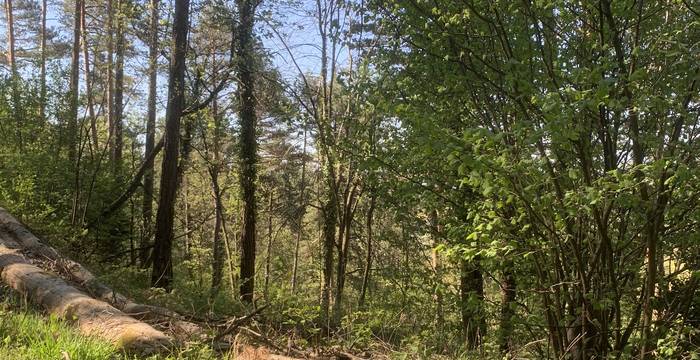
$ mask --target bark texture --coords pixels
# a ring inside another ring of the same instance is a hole
[[[166,114],[166,126],[164,138],[164,156],[162,164],[159,205],[156,220],[156,230],[153,254],[152,286],[170,290],[172,278],[172,251],[174,212],[178,181],[178,166],[180,127],[180,120],[184,107],[185,69],[186,65],[187,41],[189,22],[189,0],[176,0],[174,17],[173,40],[174,47],[171,60],[168,99]]]
[[[186,320],[184,316],[165,308],[137,303],[103,283],[91,272],[81,264],[63,256],[54,248],[45,244],[16,219],[5,210],[0,207],[0,234],[17,244],[24,253],[32,253],[56,263],[58,269],[62,270],[61,276],[72,282],[77,283],[93,298],[106,302],[128,315],[140,320],[153,320],[161,322],[168,322],[176,331],[178,337],[204,333],[201,326]]]
[[[0,274],[3,282],[41,307],[51,314],[67,320],[75,321],[77,326],[84,334],[101,337],[129,351],[148,354],[167,349],[173,343],[171,338],[147,324],[133,318],[104,301],[93,298],[54,274],[46,271],[31,263],[23,253],[28,251],[23,243],[17,240],[20,236],[29,243],[33,242],[29,232],[4,211],[0,209],[1,222],[3,226],[0,232]],[[37,242],[33,248],[42,252],[56,252],[54,250]],[[17,232],[10,232],[14,228]]]
[[[257,122],[256,109],[256,100],[254,94],[254,66],[253,31],[256,0],[237,0],[240,19],[237,30],[238,42],[236,52],[238,57],[237,68],[239,80],[239,116],[241,124],[241,140],[240,153],[242,165],[240,180],[244,206],[243,221],[243,227],[241,237],[240,294],[243,302],[252,303],[254,295],[255,260],[256,246],[256,204],[257,150],[256,127]]]

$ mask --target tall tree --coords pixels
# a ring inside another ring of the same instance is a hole
[[[157,100],[158,38],[159,0],[150,0],[150,6],[149,29],[149,59],[148,76],[149,80],[148,89],[148,104],[146,125],[145,154],[149,154],[153,151],[155,140],[156,104]],[[150,240],[152,232],[151,227],[153,207],[154,187],[154,166],[151,162],[144,173],[143,186],[144,191],[142,208],[143,226],[139,255],[141,266],[145,266],[148,260]]]
[[[70,80],[68,97],[69,105],[69,109],[67,123],[68,143],[67,141],[69,159],[76,162],[78,142],[78,109],[79,81],[81,38],[81,26],[82,0],[75,0],[74,14],[73,34],[71,54]],[[76,177],[79,175],[76,172]]]
[[[236,68],[238,75],[238,99],[239,105],[238,114],[241,126],[240,153],[241,160],[240,183],[244,206],[241,239],[240,284],[240,295],[242,300],[247,303],[253,303],[254,293],[255,261],[256,249],[256,205],[257,149],[256,126],[257,122],[256,109],[256,99],[254,94],[255,72],[255,57],[253,29],[255,18],[255,10],[259,3],[259,0],[237,0],[239,20],[235,33],[238,40],[236,46]]]
[[[173,45],[170,62],[168,96],[164,141],[164,154],[162,164],[159,203],[156,219],[156,229],[153,253],[153,268],[151,282],[153,286],[168,290],[172,289],[172,254],[174,213],[178,182],[178,165],[180,126],[180,121],[183,113],[185,96],[185,77],[187,46],[187,37],[189,25],[189,0],[176,0],[173,21],[172,41]]]
[[[7,60],[10,67],[11,75],[14,78],[17,74],[15,47],[14,13],[13,4],[12,0],[5,0],[5,7],[7,26],[7,34],[8,40],[7,47]]]
[[[47,51],[46,47],[47,43],[47,24],[46,26],[47,18],[47,8],[48,4],[47,0],[42,0],[41,15],[40,42],[40,116],[42,121],[46,121],[46,107],[47,95],[46,72]]]
[[[116,22],[115,34],[116,38],[116,44],[115,55],[116,55],[114,79],[113,127],[112,141],[114,146],[111,148],[113,172],[117,178],[121,177],[121,172],[123,153],[123,141],[124,83],[124,69],[125,43],[125,34],[126,8],[124,0],[117,0],[114,15]]]
[[[87,101],[87,109],[90,122],[91,143],[91,147],[95,153],[99,149],[99,145],[97,125],[96,120],[97,122],[94,106],[94,98],[92,90],[92,84],[93,84],[90,64],[88,36],[87,31],[88,26],[86,20],[86,10],[85,1],[82,1],[81,8],[81,27],[83,50],[84,67],[85,85],[85,89]],[[45,73],[42,73],[42,99],[45,95],[45,85],[44,80]],[[42,59],[42,72],[45,72],[45,59]],[[42,112],[43,108],[44,104],[42,104]],[[42,52],[42,57],[45,56]],[[41,43],[43,47],[45,44]]]
[[[105,110],[108,132],[108,146],[110,158],[113,162],[114,132],[114,74],[113,70],[114,60],[113,58],[114,52],[113,34],[114,30],[113,22],[114,18],[113,0],[106,0],[106,19],[105,23],[106,45],[106,74],[105,89],[106,99]]]

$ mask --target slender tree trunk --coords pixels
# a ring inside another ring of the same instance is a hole
[[[349,253],[349,244],[351,240],[351,231],[354,218],[354,206],[356,198],[357,187],[354,185],[348,197],[342,217],[342,221],[338,238],[338,243],[340,246],[338,249],[338,260],[336,278],[336,283],[335,296],[333,310],[333,327],[340,325],[343,311],[342,304],[343,304],[346,275],[346,270]]]
[[[502,297],[501,302],[500,326],[498,340],[500,351],[505,354],[509,353],[513,350],[511,347],[511,339],[513,335],[513,326],[512,319],[515,313],[516,287],[515,275],[513,269],[513,263],[509,260],[504,266],[501,282],[501,293]]]
[[[149,83],[148,104],[146,128],[145,154],[150,154],[153,150],[155,142],[156,103],[157,99],[157,73],[158,39],[159,0],[151,0],[150,4],[149,47]],[[143,185],[144,191],[142,210],[143,222],[143,235],[141,239],[141,249],[139,255],[141,266],[144,267],[149,256],[148,245],[149,247],[152,232],[151,225],[152,220],[154,189],[154,166],[151,162],[144,174],[144,181]]]
[[[329,335],[330,327],[330,310],[333,270],[334,250],[339,207],[335,169],[335,162],[330,149],[332,136],[330,122],[332,115],[332,99],[328,84],[328,20],[328,15],[332,18],[332,13],[327,15],[328,7],[323,6],[320,0],[316,2],[317,10],[318,29],[321,36],[321,70],[320,74],[321,82],[321,94],[319,104],[320,113],[316,114],[315,119],[317,123],[319,138],[319,148],[324,164],[324,174],[326,185],[326,197],[322,211],[323,215],[322,250],[323,262],[321,292],[321,302],[320,317],[326,328],[326,335]]]
[[[7,24],[8,48],[7,55],[11,73],[12,109],[12,115],[16,123],[16,133],[17,141],[20,151],[23,149],[23,143],[22,126],[20,113],[19,96],[20,95],[18,87],[20,78],[17,70],[15,46],[14,13],[12,0],[5,0],[5,5]]]
[[[181,180],[183,199],[184,225],[184,255],[185,259],[191,259],[191,249],[190,226],[190,219],[189,196],[189,186],[188,177],[186,173],[181,174]]]
[[[15,55],[15,37],[14,26],[13,5],[12,0],[5,0],[5,6],[7,25],[7,30],[8,44],[7,55],[8,65],[10,66],[11,76],[14,78],[17,74],[16,62]]]
[[[91,148],[93,153],[97,152],[99,148],[96,120],[92,90],[92,80],[90,67],[89,48],[87,33],[86,12],[85,1],[81,1],[81,27],[83,50],[83,56],[85,65],[84,68],[87,103],[88,114],[90,119],[91,141]],[[45,71],[44,67],[41,71]],[[42,66],[45,66],[42,61]]]
[[[226,225],[226,218],[225,209],[222,208],[222,227],[223,239],[224,243],[223,244],[226,254],[228,266],[229,274],[229,280],[231,289],[231,294],[233,297],[235,293],[236,283],[234,276],[235,276],[233,260],[229,243],[228,237],[228,233]]]
[[[74,180],[73,201],[71,215],[71,224],[75,224],[78,216],[78,211],[80,195],[80,176],[81,172],[80,168],[81,162],[81,138],[80,133],[82,129],[78,127],[78,106],[80,55],[82,0],[76,0],[75,3],[73,42],[71,62],[69,90],[69,108],[68,131],[68,152],[69,160],[75,165],[74,170]]]
[[[333,197],[336,195],[334,190],[329,185],[328,194],[328,198],[323,207],[323,237],[322,241],[323,259],[323,269],[321,289],[321,314],[322,320],[326,326],[329,326],[330,316],[330,299],[332,283],[334,254],[333,251],[335,245],[335,241],[337,217],[337,207]]]
[[[365,266],[362,283],[359,300],[359,308],[365,308],[366,295],[371,275],[373,244],[373,226],[374,212],[376,204],[376,196],[373,190],[370,190],[372,193],[369,206],[367,213],[367,250],[365,260]]]
[[[45,123],[47,119],[46,112],[47,90],[46,77],[46,62],[47,58],[46,49],[46,42],[47,30],[46,26],[47,14],[47,0],[42,0],[41,17],[40,50],[40,117]]]
[[[123,114],[124,106],[123,102],[124,86],[124,66],[125,44],[125,21],[123,0],[117,0],[117,6],[115,14],[116,26],[116,55],[114,83],[114,97],[113,128],[114,133],[113,137],[114,145],[112,149],[113,172],[116,178],[120,179],[122,175],[123,143]]]
[[[210,173],[212,184],[212,189],[214,197],[215,207],[215,220],[213,246],[212,278],[211,293],[211,297],[213,298],[218,294],[223,276],[223,270],[224,250],[221,236],[222,230],[223,214],[222,195],[218,180],[219,171],[218,166],[215,166],[210,169]]]
[[[479,347],[486,331],[485,320],[483,310],[484,291],[483,286],[483,276],[478,266],[478,261],[471,262],[466,260],[461,260],[460,289],[460,302],[462,326],[463,333],[467,347],[471,349],[475,349]]]
[[[173,48],[171,59],[168,98],[166,116],[164,154],[162,165],[159,204],[156,220],[156,228],[153,258],[152,286],[170,290],[172,279],[172,249],[174,212],[177,190],[180,119],[182,115],[184,105],[185,73],[187,45],[187,36],[189,24],[189,0],[175,0],[175,9],[173,21]]]
[[[433,210],[430,215],[433,245],[431,263],[432,261],[432,266],[435,273],[435,286],[433,296],[436,305],[435,314],[435,320],[436,326],[440,331],[444,323],[443,296],[442,288],[443,274],[443,267],[439,252],[437,251],[437,247],[440,243],[440,238],[442,235],[442,227],[440,224],[437,210]]]
[[[110,162],[113,163],[114,131],[114,89],[113,66],[113,57],[114,53],[113,34],[114,29],[113,24],[113,18],[114,14],[113,7],[113,0],[106,0],[106,15],[105,32],[107,37],[106,51],[107,49],[106,60],[106,115],[108,131],[108,143]]]
[[[69,116],[67,125],[68,129],[68,150],[69,158],[73,164],[76,160],[76,156],[78,135],[78,108],[80,55],[81,23],[81,18],[82,0],[75,0],[74,18],[73,41],[71,63],[69,89]]]
[[[273,199],[274,191],[270,189],[268,205],[268,219],[267,240],[266,253],[265,266],[264,289],[264,297],[267,301],[269,298],[269,285],[271,274],[271,256],[273,236],[273,222],[272,213],[273,205],[274,197]]]
[[[239,92],[239,117],[241,124],[241,142],[240,153],[242,165],[240,180],[244,205],[243,226],[241,237],[242,252],[241,256],[240,275],[241,280],[240,291],[242,300],[247,303],[252,303],[254,295],[255,259],[256,237],[256,180],[257,174],[256,167],[257,163],[256,114],[256,100],[254,94],[254,65],[255,67],[253,30],[256,0],[237,0],[240,19],[236,35],[238,39],[238,45],[236,50],[238,58],[237,65]]]
[[[306,210],[306,196],[305,192],[306,188],[306,158],[307,136],[306,126],[304,126],[304,136],[303,145],[302,162],[300,188],[300,197],[299,202],[300,206],[298,218],[296,239],[295,240],[295,247],[292,277],[291,284],[292,294],[296,294],[297,282],[299,258],[299,252],[301,239],[303,235],[303,223]]]

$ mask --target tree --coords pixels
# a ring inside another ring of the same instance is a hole
[[[157,95],[158,51],[158,36],[159,0],[151,0],[149,12],[149,53],[148,58],[149,62],[148,73],[148,103],[146,127],[145,154],[150,154],[153,150],[155,142],[156,109]],[[154,167],[152,163],[147,168],[144,174],[143,185],[143,202],[142,207],[143,227],[139,255],[141,266],[145,267],[148,261],[149,250],[147,249],[150,244],[154,191]]]
[[[118,178],[121,176],[121,171],[123,155],[123,140],[124,82],[125,35],[126,7],[123,0],[117,0],[116,7],[116,26],[115,30],[116,42],[116,59],[114,71],[114,93],[112,115],[112,128],[113,132],[111,136],[112,141],[111,156],[114,175]]]
[[[151,282],[154,287],[159,287],[168,290],[172,289],[172,255],[174,211],[178,184],[178,163],[180,128],[180,120],[182,116],[184,107],[185,76],[187,45],[187,36],[189,25],[189,0],[176,0],[173,21],[173,48],[169,73],[168,100],[166,114],[166,123],[164,139],[164,153],[161,174],[159,204],[156,219],[156,229],[153,253],[153,268]]]
[[[236,68],[238,75],[238,95],[239,107],[238,114],[241,126],[240,155],[241,159],[240,182],[244,206],[243,215],[243,228],[241,233],[240,294],[243,301],[249,303],[253,303],[254,293],[255,261],[256,243],[256,205],[257,151],[256,128],[257,119],[256,114],[256,99],[254,95],[254,84],[255,68],[253,27],[256,7],[260,4],[258,0],[237,0],[239,20],[234,37],[238,39],[236,46]]]
[[[47,27],[46,23],[47,17],[47,0],[42,0],[41,15],[40,44],[40,116],[42,121],[46,121],[46,107],[47,97],[46,72],[47,50],[46,46],[47,34]]]

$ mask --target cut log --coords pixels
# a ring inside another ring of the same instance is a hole
[[[0,232],[10,235],[12,240],[16,243],[25,251],[33,253],[55,262],[60,270],[70,280],[78,284],[88,292],[92,297],[110,304],[128,315],[140,320],[148,321],[167,322],[177,336],[185,338],[194,335],[204,336],[206,332],[200,325],[189,321],[183,316],[166,308],[156,306],[141,304],[134,302],[127,297],[111,288],[102,282],[91,272],[81,264],[62,255],[54,248],[45,244],[19,221],[4,209],[0,207]]]
[[[147,324],[130,317],[107,303],[95,299],[82,292],[56,275],[45,271],[29,262],[29,260],[16,249],[17,245],[0,233],[0,277],[4,283],[53,315],[69,321],[75,321],[81,332],[88,335],[101,337],[126,350],[144,354],[149,354],[158,352],[168,348],[172,343],[171,338]]]

